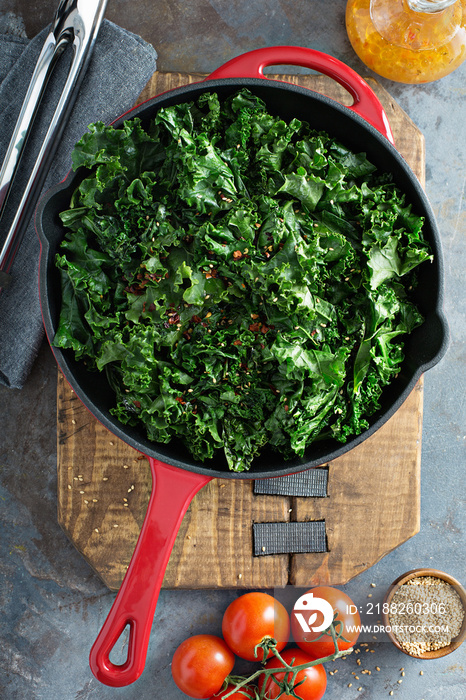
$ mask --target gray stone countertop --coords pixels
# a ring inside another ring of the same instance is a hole
[[[114,689],[101,685],[89,672],[88,653],[114,598],[65,536],[57,522],[56,481],[56,367],[48,346],[44,345],[23,390],[0,389],[0,697],[4,700],[181,700],[185,697],[171,680],[170,663],[174,650],[182,640],[193,633],[219,633],[223,611],[238,591],[162,591],[153,625],[146,668],[140,679],[127,688]],[[343,588],[361,606],[370,592],[374,603],[380,602],[387,587],[400,574],[413,568],[429,566],[446,571],[466,584],[465,483],[465,287],[466,62],[456,72],[435,83],[414,86],[379,80],[424,133],[426,140],[426,190],[438,221],[444,250],[446,281],[445,311],[450,325],[451,343],[445,359],[426,374],[422,452],[421,532]],[[343,0],[270,0],[264,3],[248,0],[196,0],[186,3],[169,0],[109,0],[107,18],[140,35],[157,48],[159,70],[209,72],[233,56],[258,47],[289,44],[316,48],[344,61],[362,75],[376,77],[357,59],[346,36]],[[420,662],[407,657],[382,638],[370,645],[373,654],[361,650],[362,666],[356,666],[356,656],[336,662],[325,698],[343,700],[388,698],[391,690],[398,700],[461,700],[466,698],[466,644],[444,659]],[[2,0],[0,12],[17,18],[17,33],[31,38],[50,21],[56,5],[45,0]],[[354,680],[353,673],[364,668],[373,671]]]

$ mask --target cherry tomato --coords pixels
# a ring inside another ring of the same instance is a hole
[[[315,598],[321,598],[329,602],[337,614],[335,628],[337,635],[341,627],[341,636],[348,640],[347,643],[341,639],[337,640],[339,650],[345,650],[353,646],[358,639],[361,621],[357,607],[347,595],[338,589],[327,586],[320,586],[311,589],[305,593],[312,593]],[[291,627],[294,640],[299,647],[316,659],[325,657],[334,653],[335,649],[334,643],[330,633],[326,633],[319,639],[321,632],[304,631],[295,614],[291,614]],[[324,619],[322,613],[318,610],[315,625],[320,625]]]
[[[177,686],[187,695],[193,698],[208,698],[212,695],[219,692],[226,677],[233,668],[235,660],[234,655],[223,640],[217,636],[206,634],[199,634],[191,637],[183,641],[175,651],[172,661],[171,669],[173,678]]]
[[[277,642],[277,647],[279,651],[285,647],[290,635],[290,623],[288,614],[284,606],[277,600],[270,595],[262,592],[251,592],[243,595],[234,600],[225,611],[222,623],[222,633],[226,642],[233,652],[242,658],[252,661],[256,660],[262,661],[263,656],[260,649],[258,649],[258,657],[254,653],[255,646],[267,638],[274,638]],[[270,651],[267,658],[273,655]]]
[[[327,674],[322,664],[309,667],[297,673],[294,685],[295,685],[304,679],[304,681],[294,692],[304,700],[319,700],[324,696],[327,685]],[[312,662],[313,658],[298,648],[288,648],[280,654],[285,662],[293,667]],[[279,697],[282,700],[292,700],[293,696],[289,694],[280,695],[280,688],[270,676],[265,683],[266,691],[266,697],[272,699]],[[274,674],[275,678],[282,682],[285,678],[290,683],[292,679],[292,673],[279,672]],[[266,662],[265,668],[279,668],[284,666],[275,658]],[[259,684],[261,691],[264,684],[263,679]]]
[[[253,692],[246,686],[241,689],[244,692],[237,691],[230,695],[227,700],[248,700],[248,696],[252,700],[254,696]],[[218,694],[212,696],[209,700],[223,700],[226,694],[232,691],[236,687],[233,685],[229,685],[226,689]],[[245,693],[249,693],[249,696],[244,694]]]

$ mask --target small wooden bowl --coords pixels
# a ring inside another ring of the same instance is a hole
[[[465,613],[460,631],[456,637],[452,639],[450,644],[446,646],[432,651],[428,651],[420,654],[411,653],[402,647],[393,633],[390,629],[390,622],[388,613],[382,612],[384,626],[387,634],[392,643],[402,652],[411,657],[421,659],[433,659],[442,657],[447,655],[454,651],[462,644],[466,637],[466,589],[453,577],[446,573],[435,569],[422,568],[409,571],[397,578],[392,584],[385,595],[383,609],[387,608],[386,604],[390,605],[393,597],[400,587],[408,581],[414,578],[421,577],[433,577],[438,578],[450,584],[456,591],[460,597]]]

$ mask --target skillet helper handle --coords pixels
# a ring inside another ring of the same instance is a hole
[[[319,72],[333,79],[349,92],[355,102],[348,108],[359,115],[377,129],[394,145],[394,140],[390,125],[385,110],[370,86],[351,68],[337,59],[327,54],[308,48],[296,46],[276,46],[262,48],[245,53],[232,59],[209,75],[208,80],[231,78],[266,78],[263,72],[264,67],[275,65],[295,65],[308,68]]]
[[[184,515],[194,495],[210,481],[211,477],[181,470],[149,457],[153,483],[152,491],[143,525],[128,569],[109,614],[90,652],[90,667],[95,677],[104,684],[114,687],[121,687],[133,683],[143,673],[154,614],[165,571],[177,533]],[[129,625],[129,634],[127,658],[123,664],[115,664],[108,657],[123,631]]]

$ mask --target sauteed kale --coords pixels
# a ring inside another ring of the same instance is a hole
[[[414,267],[433,257],[422,235],[423,220],[415,214],[389,175],[378,173],[363,153],[353,153],[336,141],[295,118],[288,123],[270,114],[260,98],[244,89],[221,103],[217,95],[205,93],[194,103],[163,108],[145,129],[137,117],[118,128],[95,123],[74,149],[73,165],[89,169],[60,219],[68,230],[56,261],[62,276],[62,310],[54,345],[70,349],[93,370],[105,371],[116,396],[114,414],[123,424],[142,424],[153,442],[183,441],[195,459],[203,461],[222,449],[231,470],[244,471],[265,445],[280,451],[286,459],[301,454],[314,441],[330,437],[342,442],[368,428],[368,417],[377,410],[382,390],[398,373],[403,359],[403,336],[422,323],[422,317],[409,298],[409,288],[415,284]]]

